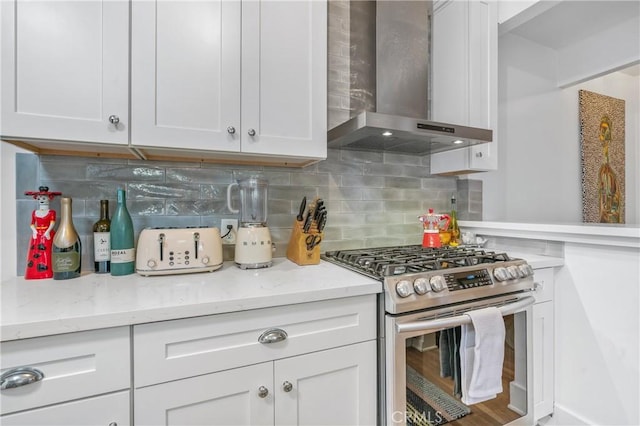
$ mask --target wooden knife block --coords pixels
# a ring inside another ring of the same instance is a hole
[[[296,220],[295,219],[286,253],[287,258],[293,262],[301,266],[319,264],[320,260],[320,250],[321,242],[308,251],[307,247],[306,238],[310,236],[310,235],[324,237],[323,233],[317,231],[317,224],[313,221],[308,233],[304,233],[302,227],[302,222]]]

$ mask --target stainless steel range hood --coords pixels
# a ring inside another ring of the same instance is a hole
[[[430,84],[430,24],[432,5],[431,1],[402,0],[368,1],[354,0],[348,3],[349,25],[349,91],[351,118],[328,131],[328,147],[372,151],[382,151],[418,155],[452,150],[492,141],[492,130],[431,121],[426,118],[430,116],[429,88]],[[330,24],[330,32],[337,27]]]

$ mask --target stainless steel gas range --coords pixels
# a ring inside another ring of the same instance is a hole
[[[506,253],[475,247],[424,248],[418,245],[333,251],[325,253],[323,259],[381,281],[384,288],[379,300],[380,310],[379,320],[380,424],[416,424],[518,424],[530,421],[531,390],[530,350],[527,346],[527,334],[531,333],[531,306],[534,300],[530,292],[534,290],[533,269],[525,260],[512,258]],[[471,405],[463,404],[461,400],[459,360],[461,326],[471,323],[469,312],[487,307],[498,309],[504,320],[506,332],[502,378],[504,390],[489,401]]]

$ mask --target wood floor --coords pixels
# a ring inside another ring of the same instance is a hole
[[[470,405],[471,413],[466,416],[446,424],[454,426],[494,426],[503,425],[521,416],[507,407],[509,400],[509,384],[514,378],[514,350],[509,344],[505,344],[505,353],[503,373],[503,392],[494,399],[478,404]],[[440,368],[439,353],[438,349],[427,350],[422,352],[408,346],[407,351],[407,364],[449,394],[453,396],[453,380],[449,378],[441,378],[439,374]],[[507,326],[507,334],[513,333],[513,328]],[[506,342],[514,341],[508,334]],[[509,321],[505,317],[505,325]]]

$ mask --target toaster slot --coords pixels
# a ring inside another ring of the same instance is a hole
[[[159,255],[160,261],[163,261],[163,255],[165,240],[165,234],[160,232],[158,242],[159,240],[159,251],[160,251]]]
[[[195,259],[198,259],[198,250],[199,246],[200,236],[199,232],[195,232],[194,235],[194,243]]]

